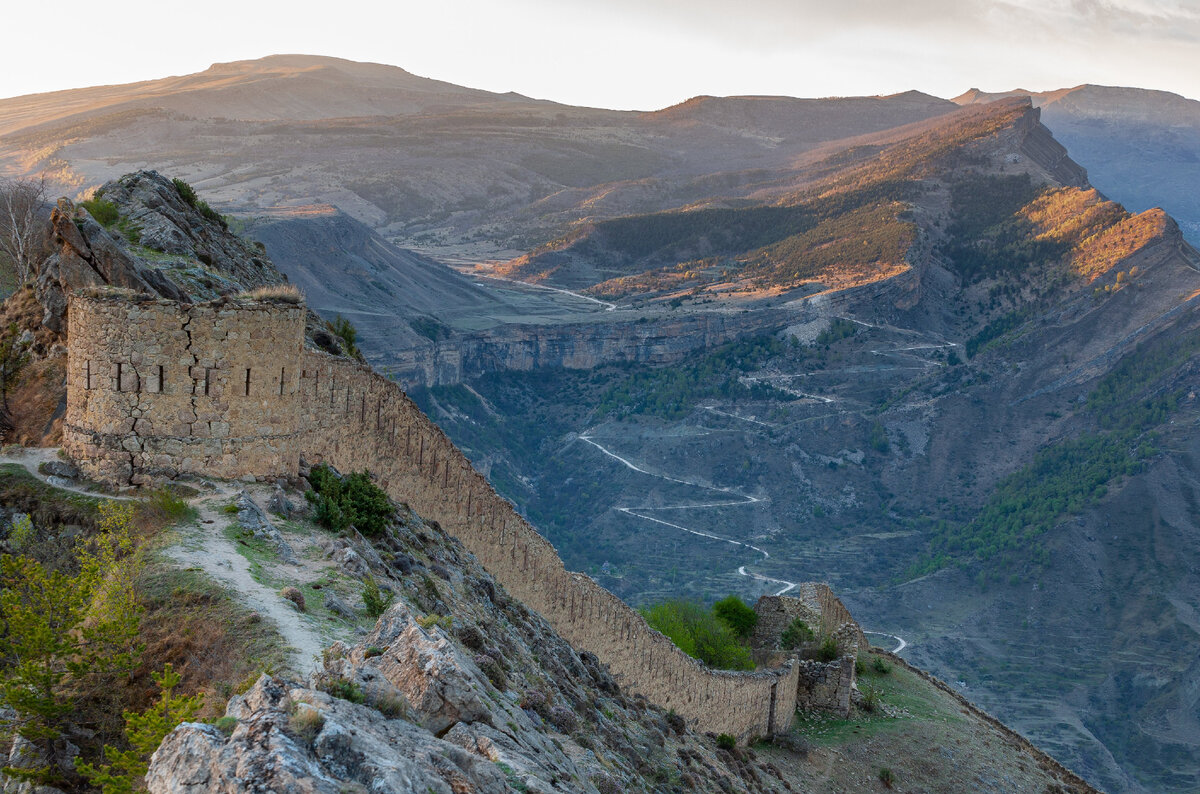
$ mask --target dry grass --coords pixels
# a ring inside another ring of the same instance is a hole
[[[324,724],[324,717],[320,711],[305,703],[300,703],[294,713],[289,717],[288,724],[289,730],[306,744],[311,744],[323,728]]]
[[[294,284],[286,283],[261,286],[238,295],[239,298],[257,301],[278,302],[296,304],[300,304],[305,301],[305,297],[301,289]]]
[[[141,638],[145,645],[142,667],[137,678],[147,693],[153,692],[149,672],[159,670],[169,661],[183,677],[180,692],[206,692],[205,716],[219,716],[224,713],[224,702],[245,682],[253,683],[263,671],[271,672],[285,666],[285,643],[270,623],[236,603],[230,593],[200,572],[166,568],[151,564],[138,586],[146,609],[141,626]],[[138,698],[130,698],[130,706],[136,709],[139,705]]]

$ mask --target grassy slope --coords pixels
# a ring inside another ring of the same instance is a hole
[[[951,792],[980,791],[1095,791],[1023,739],[955,694],[947,685],[913,668],[892,654],[877,653],[891,667],[887,674],[876,672],[869,663],[859,682],[860,688],[877,690],[882,706],[869,713],[857,707],[849,720],[817,712],[799,714],[791,734],[797,745],[808,750],[795,754],[772,748],[759,748],[763,755],[783,771],[786,778],[801,790],[848,793],[886,789],[879,775],[882,769],[890,770],[894,778],[891,788],[902,791]]]

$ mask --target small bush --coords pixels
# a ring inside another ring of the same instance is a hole
[[[854,669],[856,676],[861,677],[866,671],[867,667],[861,655],[855,657]]]
[[[668,726],[675,734],[683,734],[686,729],[686,720],[672,709],[667,712],[665,719]]]
[[[312,467],[309,478],[314,490],[306,494],[306,498],[315,505],[314,516],[318,523],[336,531],[342,531],[353,525],[365,536],[376,536],[382,534],[393,514],[392,504],[386,493],[372,482],[369,474],[365,471],[353,473],[340,478],[325,466]]]
[[[718,735],[716,741],[718,748],[729,751],[736,749],[737,741],[735,737],[729,734],[722,733]]]
[[[892,670],[892,666],[881,657],[874,657],[872,664],[872,668],[876,673],[888,675]]]
[[[214,210],[203,200],[198,197],[193,187],[182,179],[174,178],[172,181],[182,199],[203,217],[227,230],[229,225],[226,219]]]
[[[118,207],[114,202],[99,198],[94,198],[79,202],[80,206],[87,210],[94,220],[102,226],[107,228],[116,224],[120,217]]]
[[[348,355],[359,360],[363,358],[362,354],[356,343],[357,337],[357,331],[351,322],[339,314],[329,324],[330,331],[340,340],[343,351]]]
[[[226,736],[231,736],[238,724],[238,720],[234,717],[230,716],[223,716],[215,721],[214,726]]]
[[[369,646],[364,652],[364,659],[374,658],[384,654],[386,649],[375,646]]]
[[[818,660],[825,662],[831,662],[835,660],[839,657],[839,649],[836,640],[832,637],[826,637],[822,642],[818,650],[817,655]]]
[[[306,605],[303,593],[297,588],[293,586],[289,586],[280,591],[280,596],[285,599],[293,603],[300,612],[306,612]]]
[[[229,515],[235,515],[239,513],[240,509],[236,503],[229,503],[231,504],[224,505],[221,509],[222,513]]]
[[[578,720],[574,712],[565,706],[559,705],[555,705],[549,709],[549,717],[548,721],[558,730],[565,735],[571,735],[578,727]]]
[[[591,778],[592,783],[600,794],[620,794],[623,790],[619,783],[612,777],[605,773],[599,773]]]
[[[884,767],[879,770],[878,777],[885,787],[891,788],[895,780],[895,776],[892,770],[889,768]]]
[[[813,631],[801,618],[797,617],[791,622],[781,635],[780,642],[782,648],[786,650],[794,650],[813,640],[815,636]]]
[[[378,584],[373,576],[368,575],[365,580],[363,595],[364,604],[369,617],[378,618],[392,603],[395,597],[394,593],[385,593],[379,588]]]
[[[15,551],[20,553],[31,547],[38,537],[38,533],[32,520],[28,514],[20,514],[12,519],[8,538],[11,548]]]
[[[404,718],[408,716],[409,705],[403,694],[397,691],[381,688],[369,690],[366,703],[390,719]]]
[[[747,639],[753,633],[758,621],[758,614],[735,595],[730,595],[715,603],[712,608],[712,613],[732,630],[736,636],[742,639]]]
[[[288,718],[288,728],[294,735],[306,744],[311,744],[323,728],[324,724],[324,717],[320,711],[304,703]]]
[[[443,616],[436,613],[431,613],[423,617],[417,618],[416,621],[423,629],[429,630],[435,627],[440,627],[449,632],[453,626],[453,620],[452,616]]]
[[[343,678],[336,678],[325,681],[321,689],[332,696],[358,704],[363,704],[366,698],[362,687],[356,682]]]
[[[882,702],[880,691],[876,688],[868,685],[861,688],[862,696],[862,707],[864,711],[872,713],[876,711],[880,708]]]
[[[489,680],[497,689],[502,691],[507,688],[507,677],[504,668],[497,659],[487,654],[478,654],[473,658],[476,664]]]

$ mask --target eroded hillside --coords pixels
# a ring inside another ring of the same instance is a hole
[[[896,142],[883,156],[829,178],[817,199],[906,178],[910,186],[902,216],[914,229],[903,274],[849,290],[800,289],[785,330],[696,354],[671,368],[612,366],[591,371],[485,376],[417,393],[424,406],[554,540],[567,559],[637,604],[683,591],[705,601],[732,592],[754,595],[819,575],[831,578],[872,628],[910,642],[905,651],[1017,725],[1106,788],[1123,791],[1187,790],[1195,779],[1191,660],[1200,641],[1189,615],[1196,607],[1189,589],[1195,518],[1171,492],[1190,493],[1196,310],[1200,257],[1161,210],[1134,215],[1101,197],[1025,105],[992,105],[975,130],[941,149],[935,128]],[[677,281],[648,296],[703,310],[716,291],[680,289]],[[600,224],[563,247],[562,272],[573,272],[572,247],[607,243]],[[691,209],[636,220],[650,228],[680,229]]]

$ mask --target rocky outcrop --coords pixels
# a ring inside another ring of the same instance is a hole
[[[398,507],[392,526],[372,544],[360,538],[349,542],[363,558],[379,558],[373,576],[397,598],[370,633],[353,645],[336,643],[323,654],[322,667],[305,683],[264,676],[245,694],[230,699],[221,728],[189,722],[175,729],[152,756],[147,784],[154,794],[199,794],[203,792],[509,792],[608,792],[622,790],[658,790],[782,792],[789,788],[774,767],[756,760],[751,750],[721,751],[712,739],[689,731],[680,718],[623,693],[594,655],[575,651],[540,617],[509,596],[462,546],[436,525]]]
[[[62,330],[67,307],[67,295],[77,289],[86,287],[113,286],[182,301],[186,296],[176,285],[156,270],[144,266],[121,245],[85,211],[79,210],[69,199],[61,198],[51,215],[52,240],[57,250],[37,267],[36,289],[39,301],[44,308],[43,324],[55,331]]]
[[[239,721],[229,737],[210,725],[187,723],[176,729],[153,754],[146,783],[153,794],[242,794],[246,792],[314,792],[340,794],[352,783],[374,792],[478,792],[482,794],[501,794],[509,790],[500,767],[437,737],[408,721],[388,718],[373,708],[265,676],[248,692],[231,700],[226,713]]]
[[[281,282],[281,276],[260,248],[230,231],[214,212],[199,202],[190,203],[171,180],[154,170],[143,170],[124,176],[101,187],[96,195],[114,203],[124,218],[137,227],[140,245],[151,250],[195,260],[235,282],[243,289]]]
[[[697,350],[704,350],[745,336],[776,331],[795,321],[802,311],[759,308],[752,312],[695,312],[650,319],[538,325],[507,325],[412,348],[393,349],[381,357],[378,363],[405,387],[455,384],[486,373],[512,370],[527,371],[545,368],[587,369],[610,363],[643,363],[661,365],[676,363]]]
[[[43,324],[54,331],[63,331],[69,293],[81,288],[111,286],[178,301],[187,301],[242,291],[285,281],[259,248],[230,231],[206,205],[189,203],[171,180],[154,171],[138,171],[98,188],[95,197],[114,204],[120,221],[109,229],[99,223],[87,210],[65,198],[59,199],[49,218],[48,240],[52,252],[35,267],[37,297],[44,309]]]

